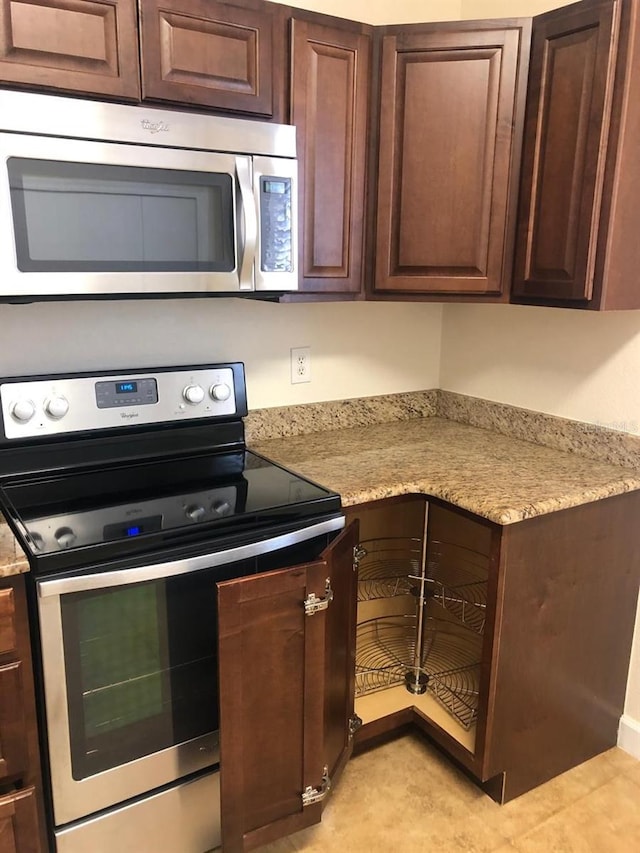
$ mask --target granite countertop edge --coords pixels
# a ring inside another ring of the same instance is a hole
[[[500,506],[493,509],[468,499],[465,494],[439,487],[426,480],[386,483],[381,483],[373,487],[341,492],[342,505],[346,508],[403,495],[418,494],[441,500],[493,522],[501,526],[505,526],[550,513],[578,506],[640,489],[640,477],[630,477],[591,489],[587,493],[581,490],[545,500],[533,501],[529,504],[518,507]]]

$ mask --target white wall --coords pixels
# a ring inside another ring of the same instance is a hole
[[[409,23],[413,22],[459,20],[461,16],[461,9],[465,0],[395,0],[341,0],[293,0],[274,0],[284,4],[377,25],[391,23]]]
[[[500,305],[447,305],[444,310],[441,385],[445,389],[601,425],[620,430],[640,434],[640,389],[638,381],[640,362],[640,312],[597,313],[577,310]]]
[[[333,303],[303,304],[275,304],[236,299],[149,301],[39,303],[30,305],[0,305],[0,376],[47,372],[188,364],[228,360],[245,361],[249,406],[255,408],[431,388],[439,385],[441,305]],[[290,385],[290,347],[311,345],[312,382],[305,384]]]

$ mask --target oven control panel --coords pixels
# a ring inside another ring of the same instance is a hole
[[[5,439],[22,439],[104,429],[174,423],[187,420],[214,419],[240,417],[245,414],[244,372],[240,364],[158,370],[127,371],[120,374],[88,376],[57,375],[48,379],[5,381],[0,384],[0,398]]]
[[[232,485],[201,492],[143,501],[136,504],[126,504],[69,514],[33,519],[27,525],[28,541],[34,553],[64,550],[73,547],[87,546],[115,540],[131,539],[148,533],[191,526],[198,523],[216,521],[235,514],[237,501],[237,487]]]

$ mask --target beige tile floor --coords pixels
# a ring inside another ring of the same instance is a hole
[[[260,853],[419,853],[447,853],[457,851],[468,853],[640,853],[640,762],[616,747],[503,806],[498,806],[418,735],[408,735],[351,759],[325,810],[322,823],[260,849]]]

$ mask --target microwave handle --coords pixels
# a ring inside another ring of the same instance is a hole
[[[255,199],[252,184],[250,160],[245,157],[236,157],[236,171],[241,203],[244,229],[244,244],[241,249],[242,255],[239,272],[239,285],[241,290],[254,290],[254,279],[253,275],[258,236],[258,224]]]

